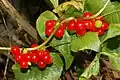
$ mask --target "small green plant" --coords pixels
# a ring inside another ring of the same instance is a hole
[[[73,0],[65,2],[59,5],[58,0],[50,0],[54,7],[54,8],[53,12],[49,11],[48,10],[42,13],[38,18],[36,22],[36,28],[40,36],[44,41],[42,44],[38,45],[34,45],[30,48],[26,48],[22,49],[17,46],[13,46],[12,48],[2,48],[0,49],[10,50],[13,54],[15,61],[16,59],[16,64],[14,64],[12,68],[14,72],[16,80],[58,80],[62,74],[63,70],[68,70],[73,62],[74,58],[73,54],[75,53],[73,52],[83,51],[83,52],[87,50],[90,51],[94,51],[97,53],[93,60],[90,64],[79,77],[79,80],[88,80],[93,74],[93,76],[98,75],[100,67],[100,59],[101,55],[107,56],[107,57],[115,69],[120,70],[120,53],[120,40],[119,42],[120,34],[120,11],[119,6],[120,8],[120,3],[118,2],[112,2],[109,0],[93,0],[95,1],[87,0]],[[50,52],[45,49],[49,47],[55,48],[54,49],[54,50]],[[27,68],[27,72],[21,72],[21,68]],[[84,53],[80,53],[78,54],[82,54]],[[33,66],[36,65],[37,63],[37,66]]]

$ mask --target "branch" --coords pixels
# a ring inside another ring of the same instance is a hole
[[[0,7],[6,11],[15,21],[16,19],[16,21],[18,25],[19,26],[20,26],[30,35],[35,39],[38,40],[37,35],[37,31],[28,23],[30,22],[28,22],[24,19],[23,18],[17,11],[9,2],[8,0],[0,0]]]

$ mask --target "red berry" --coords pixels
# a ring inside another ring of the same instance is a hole
[[[17,55],[20,54],[20,48],[17,46],[12,46],[11,49],[11,51],[13,55]]]
[[[41,50],[37,51],[37,52],[39,59],[40,61],[42,57],[43,56],[44,52],[43,50]]]
[[[38,46],[38,44],[33,44],[29,47],[33,48]],[[35,53],[39,50],[32,50],[32,53]]]
[[[42,61],[47,64],[47,63],[49,60],[50,59],[50,55],[43,55],[42,57]]]
[[[97,32],[97,29],[95,25],[95,21],[91,20],[90,19],[91,25],[90,27],[89,25],[89,30],[92,32]]]
[[[91,12],[84,12],[83,15],[83,17],[89,17],[93,15]]]
[[[68,23],[67,29],[69,30],[67,31],[75,31],[76,23],[76,21],[74,20],[70,20]]]
[[[34,43],[36,44],[33,44],[29,47],[33,48],[38,46],[38,44]]]
[[[14,58],[16,62],[20,63],[22,59],[22,54],[18,54],[20,55],[15,55]]]
[[[50,57],[50,52],[47,50],[45,50],[42,54],[42,56],[40,60],[47,64],[50,59],[51,55]]]
[[[85,20],[84,23],[86,29],[89,30],[90,30],[90,26],[92,26],[92,24],[90,20]]]
[[[21,61],[20,63],[20,67],[23,68],[28,68],[28,62],[26,61]]]
[[[81,31],[76,31],[77,36],[81,36],[85,35],[86,31],[87,30],[83,30]]]
[[[56,23],[56,20],[48,20],[48,22],[47,20],[45,24],[46,28],[48,28],[49,29],[54,27]]]
[[[37,63],[39,60],[38,54],[34,53],[32,53],[31,56],[31,62],[33,63]]]
[[[23,55],[23,57],[24,57],[26,61],[30,62],[31,61],[32,53],[28,52],[28,53]]]
[[[45,31],[46,36],[50,36],[51,34],[54,30],[54,28],[46,28]]]
[[[79,31],[86,30],[85,26],[83,21],[81,21],[77,20],[76,28],[75,26],[76,31]]]
[[[47,60],[47,64],[52,64],[53,60],[51,56],[50,55],[48,62]]]
[[[83,21],[80,17],[79,19],[78,17],[77,22],[82,21]]]
[[[37,65],[38,65],[39,68],[45,68],[46,66],[46,64],[44,62],[40,61],[39,61]]]
[[[66,28],[66,24],[64,23],[62,23],[59,28],[64,29]]]
[[[99,29],[98,32],[98,36],[102,36],[104,33],[105,32],[101,29]]]
[[[65,24],[62,24],[55,33],[55,37],[60,39],[61,38],[63,37],[65,29]]]
[[[102,24],[101,29],[104,30],[108,30],[108,26],[109,26],[107,22],[102,22]]]

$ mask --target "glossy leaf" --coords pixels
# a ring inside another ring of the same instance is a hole
[[[95,51],[99,51],[100,45],[100,41],[98,37],[98,34],[93,32],[87,32],[84,36],[80,37],[77,38],[72,40],[71,43],[71,50],[75,52],[79,51],[80,50],[90,49]]]
[[[99,58],[100,60],[100,54],[97,54],[94,59],[91,63],[80,76],[79,79],[79,80],[88,80],[92,75],[96,76],[94,75],[98,75],[100,67]],[[86,78],[87,79],[85,79],[85,78]]]
[[[38,18],[36,22],[36,27],[39,34],[42,39],[45,40],[47,38],[45,34],[45,22],[48,20],[52,19],[57,20],[57,18],[55,14],[50,11],[46,11],[42,13]]]
[[[109,39],[120,35],[120,24],[110,24],[109,27],[108,31],[102,42],[103,42]]]
[[[111,13],[111,14],[108,15],[103,18],[105,18],[105,22],[106,21],[109,23],[120,23],[120,11],[119,6],[120,8],[120,3],[118,2],[113,2],[109,3],[109,4],[106,8],[102,13],[103,15],[106,14]],[[117,10],[119,9],[119,11],[114,13],[112,13],[110,12],[113,12]]]
[[[52,39],[52,42],[51,40],[50,45],[56,49],[56,50],[60,51],[60,52],[63,56],[65,60],[65,64],[66,70],[70,67],[73,61],[73,56],[71,54],[70,47],[70,43],[71,39],[67,32],[67,30],[64,34],[63,38],[61,40],[55,39],[57,38]]]
[[[13,67],[12,68],[15,75],[15,78],[18,80],[58,80],[61,75],[63,68],[63,63],[60,57],[57,53],[51,53],[51,55],[53,59],[54,60],[52,65],[48,66],[47,66],[45,70],[41,70],[37,67],[31,67],[31,69],[29,69],[25,72],[21,72],[20,68],[18,64],[13,65]]]

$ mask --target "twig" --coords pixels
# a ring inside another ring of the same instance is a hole
[[[30,22],[28,22],[24,19],[23,18],[17,11],[10,3],[8,0],[0,0],[0,7],[6,11],[13,19],[17,21],[18,26],[20,26],[29,34],[35,39],[38,40],[37,35],[37,31],[28,23]]]

